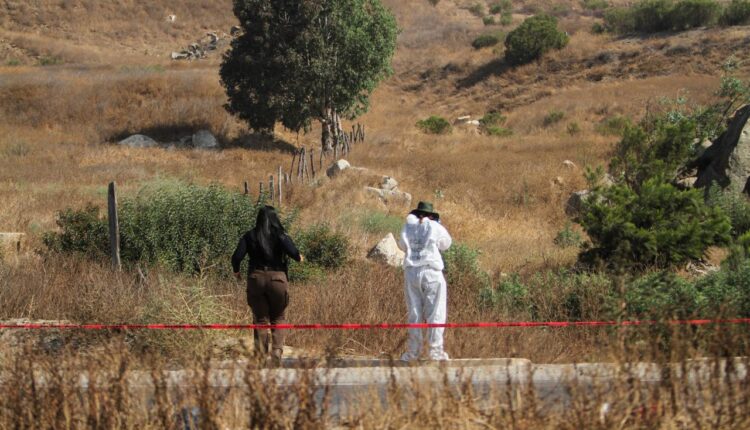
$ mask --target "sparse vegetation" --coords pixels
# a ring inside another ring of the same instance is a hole
[[[511,13],[512,9],[512,0],[501,0],[500,2],[494,3],[490,6],[490,13],[495,15],[500,14],[507,14]]]
[[[581,235],[573,228],[572,223],[568,222],[557,234],[554,240],[554,243],[561,248],[576,247],[583,243],[583,239]]]
[[[494,25],[497,23],[494,17],[490,15],[486,15],[488,16],[483,17],[483,23],[485,26],[489,26]]]
[[[477,2],[468,7],[468,11],[472,13],[475,16],[480,18],[485,16],[485,8],[483,4],[478,2]]]
[[[602,11],[608,8],[609,4],[607,0],[582,0],[581,5],[585,10],[596,11]]]
[[[725,9],[721,17],[721,24],[727,26],[742,25],[746,25],[750,23],[750,0],[732,0]]]
[[[417,122],[417,127],[421,130],[426,133],[433,134],[447,134],[452,131],[452,127],[450,123],[444,118],[439,116],[433,115],[426,119]]]
[[[618,33],[628,33],[632,32],[649,33],[668,31],[682,31],[693,28],[715,25],[721,16],[725,16],[732,7],[731,3],[723,12],[721,3],[714,0],[641,0],[630,8],[615,8],[608,10],[605,16],[606,29]]]
[[[558,123],[565,118],[565,112],[561,111],[550,111],[543,119],[543,126],[548,127]]]
[[[508,13],[503,13],[501,16],[500,20],[500,24],[503,26],[508,26],[512,24],[513,19],[512,14]]]
[[[505,41],[505,58],[508,63],[512,65],[522,65],[538,59],[546,52],[553,49],[561,49],[567,45],[569,38],[565,33],[557,29],[557,19],[548,15],[538,15],[527,19],[517,28],[509,33]]]
[[[351,258],[351,246],[347,237],[341,233],[334,231],[328,224],[317,224],[306,229],[295,235],[296,240],[301,253],[303,254],[309,263],[327,269],[336,269],[345,265]]]
[[[580,125],[576,122],[570,122],[567,126],[566,131],[572,136],[576,135],[580,133],[581,133],[581,129]]]
[[[632,123],[630,119],[624,116],[620,115],[617,115],[608,117],[603,120],[595,127],[597,132],[606,136],[613,135],[622,135],[628,126]]]

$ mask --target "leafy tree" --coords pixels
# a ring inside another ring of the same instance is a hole
[[[244,33],[234,40],[221,66],[220,74],[229,99],[228,111],[244,120],[254,129],[261,131],[272,130],[277,121],[292,131],[309,130],[312,120],[319,120],[322,125],[322,144],[325,151],[331,150],[341,134],[340,115],[353,118],[365,112],[369,104],[369,96],[379,82],[391,73],[391,62],[395,49],[397,30],[395,19],[379,0],[294,0],[278,1],[256,0],[234,0],[234,13],[238,18]]]
[[[506,52],[505,57],[509,64],[514,65],[520,65],[528,63],[539,58],[545,53],[552,49],[561,49],[567,45],[569,38],[566,33],[562,32],[557,29],[557,19],[549,15],[537,15],[527,19],[517,28],[509,33],[505,41]]]

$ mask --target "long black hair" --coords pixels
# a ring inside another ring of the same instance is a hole
[[[279,241],[280,236],[286,233],[275,209],[271,206],[264,206],[259,210],[256,221],[256,225],[253,230],[258,247],[264,258],[270,261],[277,255],[280,246]]]

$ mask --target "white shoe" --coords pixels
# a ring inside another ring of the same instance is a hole
[[[446,352],[442,351],[443,352],[431,353],[430,352],[430,357],[429,355],[430,360],[437,361],[446,361],[450,360],[449,356]]]

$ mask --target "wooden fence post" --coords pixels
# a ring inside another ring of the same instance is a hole
[[[292,176],[294,167],[295,161],[300,150],[296,148],[293,154],[293,157],[289,173],[290,178]]]
[[[116,187],[115,182],[110,182],[108,189],[108,212],[109,234],[110,250],[113,270],[121,271],[120,248],[120,244],[119,223],[117,210]]]
[[[311,148],[310,153],[310,166],[312,174],[313,179],[314,179],[316,175],[316,171],[314,165],[314,148]]]
[[[244,193],[245,195],[249,195],[249,186],[247,181],[244,181]]]
[[[258,203],[262,203],[264,199],[264,188],[263,181],[260,181],[259,184],[259,190]]]
[[[278,169],[278,200],[278,204],[280,208],[282,204],[283,194],[283,173],[281,165],[280,165]]]
[[[274,176],[270,174],[269,181],[269,199],[271,203],[271,205],[273,205],[275,201],[275,195]]]

